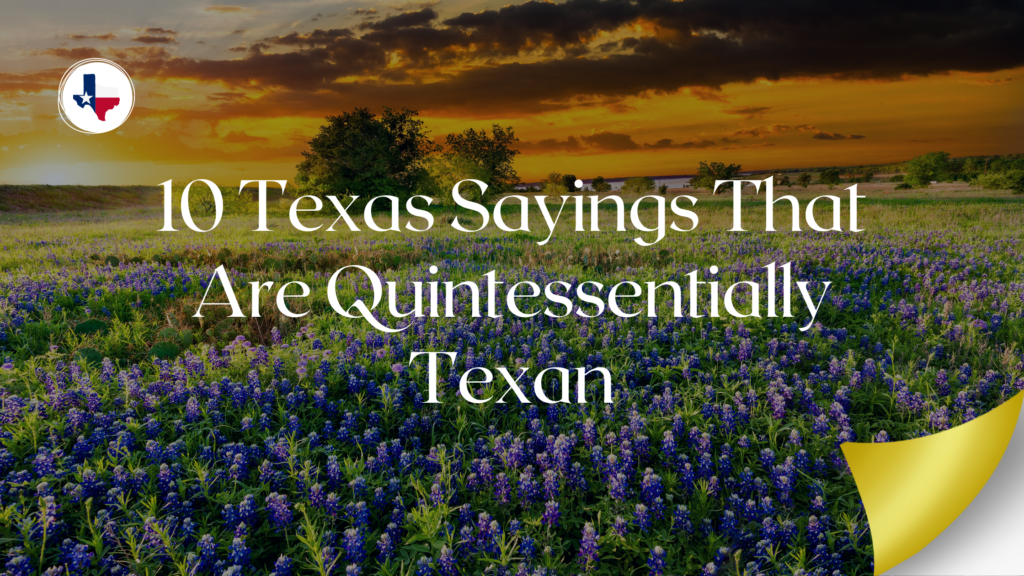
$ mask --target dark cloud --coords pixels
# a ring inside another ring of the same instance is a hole
[[[93,39],[97,40],[110,41],[118,39],[116,35],[112,33],[106,33],[102,34],[93,35],[81,34],[69,34],[65,36],[70,40],[80,41]]]
[[[55,48],[46,50],[39,52],[42,54],[70,60],[80,60],[90,58],[97,58],[102,56],[101,52],[95,48],[87,47],[78,47],[70,49],[62,48]]]
[[[357,29],[325,30],[274,37],[252,47],[244,57],[228,60],[142,55],[123,64],[144,77],[185,78],[265,90],[280,87],[306,94],[273,94],[301,114],[319,115],[328,110],[371,104],[409,107],[432,113],[479,117],[503,113],[509,117],[586,106],[612,106],[626,98],[686,90],[696,98],[725,102],[719,90],[724,84],[788,78],[891,79],[956,71],[986,72],[1024,66],[1024,0],[896,0],[865,0],[854,11],[842,4],[791,0],[753,4],[744,0],[571,0],[558,4],[530,0],[498,9],[456,15],[442,20],[432,3],[402,6],[403,13],[360,25]],[[591,46],[603,33],[632,34],[616,46]],[[753,119],[768,111],[755,106],[731,108],[725,112]],[[235,113],[262,116],[258,103],[233,103]],[[174,37],[167,34],[134,39],[148,44],[170,44]],[[221,12],[242,10],[235,6],[212,6],[206,9]],[[636,35],[634,29],[655,30],[657,35]],[[386,66],[395,54],[401,64]],[[515,55],[534,54],[520,63]],[[430,68],[451,64],[456,68]]]
[[[534,142],[520,142],[520,150],[525,153],[549,153],[556,152],[575,153],[584,151],[585,149],[577,138],[573,136],[569,136],[565,141],[560,141],[556,139],[545,139]]]
[[[349,38],[354,37],[354,33],[348,29],[333,29],[327,30],[317,29],[312,32],[305,34],[301,34],[294,32],[285,36],[272,37],[264,39],[264,42],[275,45],[292,46],[325,46],[331,44],[340,39]]]
[[[821,140],[833,140],[856,139],[862,139],[866,136],[853,134],[847,135],[841,134],[839,133],[816,130],[811,138]]]
[[[177,43],[177,40],[172,36],[144,35],[133,37],[131,41],[147,44],[172,44]]]
[[[715,146],[716,142],[705,139],[694,139],[686,142],[676,143],[671,139],[666,138],[658,141],[652,144],[644,144],[644,148],[649,149],[701,149]]]
[[[740,107],[723,110],[724,113],[732,115],[739,115],[746,119],[754,119],[763,117],[764,113],[771,109],[771,107],[757,106],[743,106],[745,107]]]
[[[438,14],[432,7],[427,7],[417,11],[407,12],[393,16],[389,16],[378,22],[367,22],[359,25],[360,29],[365,29],[377,31],[393,31],[411,27],[426,26],[438,18]]]
[[[373,8],[368,9],[360,8],[353,11],[353,15],[366,15],[370,16],[375,15],[378,13],[377,9]]]
[[[143,31],[148,34],[169,35],[177,35],[177,31],[160,27],[149,27]]]
[[[595,134],[581,137],[582,141],[591,147],[601,151],[612,152],[619,152],[639,149],[640,147],[629,135],[609,132],[600,132]]]

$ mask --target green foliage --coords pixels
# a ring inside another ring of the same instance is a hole
[[[326,118],[327,122],[309,142],[310,151],[303,153],[303,160],[297,167],[296,183],[304,194],[321,195],[358,196],[365,199],[381,195],[407,196],[413,193],[425,175],[423,165],[427,157],[438,148],[428,137],[423,121],[417,119],[417,112],[406,109],[398,111],[385,107],[382,115],[378,117],[365,108]]]
[[[101,364],[103,360],[103,355],[98,351],[92,348],[84,347],[76,351],[75,358],[77,360],[93,366],[97,366]]]
[[[906,182],[916,188],[926,187],[933,181],[947,181],[949,177],[950,153],[937,151],[917,156],[906,163]]]
[[[668,188],[668,184],[660,184],[662,185],[658,186],[658,190],[659,194],[663,195],[667,195]]]
[[[896,174],[889,179],[890,182],[903,182],[905,178],[903,174]]]
[[[653,192],[656,187],[654,180],[649,177],[631,177],[626,179],[621,189],[622,193],[635,194],[647,194]]]
[[[737,164],[727,164],[720,162],[713,162],[709,163],[702,161],[699,164],[698,175],[691,180],[691,185],[695,188],[704,188],[712,190],[716,180],[728,180],[733,178],[741,169],[741,165]]]
[[[906,182],[900,182],[893,188],[896,190],[904,190],[913,189],[913,186]]]
[[[797,182],[804,188],[807,188],[810,184],[812,180],[811,174],[807,173],[803,173],[797,178]]]
[[[552,182],[545,182],[541,190],[542,193],[549,196],[558,196],[567,194],[571,191],[560,182]]]
[[[420,193],[437,199],[441,205],[454,205],[452,190],[456,183],[464,180],[471,179],[487,182],[490,176],[487,170],[478,163],[470,158],[457,154],[447,153],[434,156],[426,164],[427,177],[422,181]],[[489,186],[487,192],[483,193],[477,185],[465,184],[460,187],[460,194],[464,197],[479,202],[492,195],[493,186]]]
[[[827,168],[822,170],[819,177],[819,181],[823,184],[828,185],[829,189],[833,189],[835,185],[840,184],[841,180],[841,171],[837,168]]]
[[[159,342],[152,347],[149,352],[149,357],[165,360],[171,360],[177,357],[180,353],[180,349],[178,345],[172,342]]]
[[[597,176],[592,179],[591,189],[596,192],[609,192],[612,188],[611,184],[607,183],[603,176]]]
[[[974,184],[984,189],[991,190],[1011,190],[1017,194],[1024,194],[1024,170],[1011,170],[1004,172],[994,172],[980,175],[974,180]]]
[[[579,191],[576,187],[575,182],[578,178],[573,174],[562,174],[560,182],[568,191]]]
[[[514,158],[521,152],[515,147],[519,140],[515,135],[512,127],[504,128],[494,123],[490,137],[485,130],[468,129],[460,134],[450,134],[446,136],[446,145],[450,153],[469,159],[484,169],[489,176],[486,181],[496,194],[509,193],[521,182],[513,166]]]
[[[793,183],[788,175],[784,175],[778,182],[779,185],[782,186],[792,187]]]
[[[76,335],[83,336],[97,333],[102,334],[108,333],[109,327],[107,323],[97,319],[88,319],[76,325],[73,329]]]

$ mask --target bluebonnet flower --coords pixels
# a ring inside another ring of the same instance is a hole
[[[578,562],[585,573],[593,572],[599,562],[599,555],[598,534],[592,523],[588,522],[584,525],[578,558]]]
[[[456,576],[458,572],[456,560],[451,549],[443,545],[440,555],[438,566],[439,573],[443,576]]]
[[[651,576],[659,576],[664,575],[666,551],[660,546],[655,546],[650,552],[650,556],[647,563]]]
[[[559,525],[560,514],[559,507],[559,503],[553,500],[549,500],[545,506],[545,510],[542,516],[542,522],[546,525],[556,527]]]
[[[292,512],[288,505],[287,496],[274,492],[267,496],[266,500],[268,515],[271,523],[277,531],[287,526],[292,521]]]
[[[344,540],[343,545],[346,556],[346,562],[358,564],[363,562],[366,556],[365,547],[365,541],[362,533],[358,530],[351,528],[344,532]]]

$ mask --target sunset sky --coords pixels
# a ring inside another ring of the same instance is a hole
[[[551,171],[576,173],[579,177],[692,174],[700,160],[735,162],[747,169],[889,162],[940,149],[957,156],[1024,152],[1024,5],[1021,1],[953,2],[940,0],[847,2],[706,0],[572,0],[562,3],[447,0],[411,3],[294,1],[198,2],[15,0],[5,3],[0,20],[0,183],[146,184],[203,178],[236,185],[239,179],[291,179],[306,142],[327,115],[357,108],[406,107],[419,110],[434,137],[496,123],[514,126],[524,152],[515,165],[523,181],[539,180]],[[56,89],[65,70],[76,61],[95,56],[116,61],[132,75],[137,95],[133,114],[115,134],[85,135],[69,129],[57,115]]]

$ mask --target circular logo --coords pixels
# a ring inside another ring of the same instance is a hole
[[[58,93],[58,106],[61,117],[72,128],[82,133],[99,134],[116,129],[128,118],[133,108],[135,97],[133,84],[127,73],[117,64],[106,59],[92,58],[77,62],[69,68],[62,78]]]

